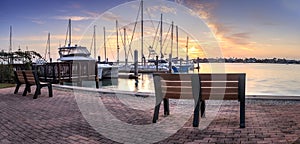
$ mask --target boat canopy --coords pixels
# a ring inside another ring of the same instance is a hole
[[[80,60],[78,61],[94,60],[95,62],[95,59],[91,58],[90,55],[91,55],[89,51],[88,51],[86,47],[83,47],[75,45],[76,46],[61,47],[59,48],[59,52],[60,58],[57,60],[62,61],[75,61]]]
[[[68,47],[63,47],[59,48],[59,54],[62,59],[62,57],[77,56],[83,56],[88,57],[90,56],[90,52],[88,51],[86,47],[76,46],[72,46]]]

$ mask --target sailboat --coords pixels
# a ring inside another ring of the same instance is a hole
[[[105,27],[103,28],[104,34],[104,48],[105,60],[101,62],[100,59],[100,57],[97,63],[98,71],[98,75],[99,79],[112,78],[118,78],[119,68],[118,66],[114,65],[113,64],[108,62],[106,55],[106,40],[105,31]],[[94,50],[96,47],[96,42],[95,33],[96,29],[95,31],[95,25],[94,28],[94,41],[93,39],[94,45]]]
[[[157,54],[153,48],[153,47],[150,46],[148,49],[150,55],[148,56],[152,55],[152,59],[149,59],[146,63],[146,59],[143,52],[144,46],[144,28],[143,23],[144,25],[143,14],[143,0],[141,0],[140,7],[141,13],[140,11],[141,17],[141,62],[142,64],[137,66],[137,68],[139,73],[152,73],[156,71],[166,72],[170,71],[169,70],[168,66],[161,64],[161,63],[165,62],[166,64],[166,61],[162,59],[159,60],[157,66],[156,65],[156,60],[154,60],[155,55],[157,55]],[[119,71],[122,72],[130,72],[128,73],[134,72],[134,65],[128,65],[128,56],[126,48],[126,28],[124,28],[124,38],[125,44],[124,42],[125,58],[125,65],[121,66],[120,65]],[[136,25],[138,21],[137,19],[135,25],[134,30],[136,27]],[[161,28],[162,26],[162,20],[161,22]],[[162,40],[161,41],[161,47],[162,45]],[[162,27],[161,29],[161,34],[162,32]],[[161,38],[162,39],[162,36]]]
[[[189,37],[187,37],[186,46],[186,62],[184,63],[181,62],[184,60],[180,59],[180,61],[179,59],[180,63],[178,63],[178,57],[175,58],[177,59],[172,59],[173,65],[174,67],[172,68],[174,72],[179,73],[187,73],[191,70],[194,70],[194,65],[193,61],[190,61],[188,57],[188,52],[189,46],[188,48],[189,41]],[[178,30],[176,30],[177,35],[178,37]],[[177,45],[178,43],[178,38],[177,40]]]
[[[144,38],[143,29],[143,0],[141,0],[140,7],[141,13],[140,11],[141,17],[141,49],[142,65],[138,65],[138,71],[142,73],[144,72],[148,73],[149,72],[154,72],[158,70],[159,71],[168,72],[170,68],[169,68],[171,65],[173,72],[186,73],[187,73],[194,68],[194,63],[191,62],[188,57],[188,38],[187,36],[186,53],[187,53],[186,60],[184,63],[182,59],[180,59],[180,63],[177,61],[179,60],[178,53],[178,28],[176,25],[176,31],[177,51],[177,57],[173,59],[172,57],[173,47],[173,29],[174,25],[172,21],[171,30],[171,51],[170,56],[171,54],[171,59],[165,59],[164,56],[165,55],[163,52],[164,43],[167,37],[163,38],[163,14],[161,14],[160,21],[158,26],[156,30],[156,34],[159,30],[160,37],[159,35],[159,43],[160,51],[156,52],[153,46],[154,45],[148,47],[149,54],[148,58],[151,58],[147,60],[148,64],[146,64],[146,60],[143,53],[143,48],[144,44],[143,42]],[[129,66],[125,64],[125,66],[121,67],[120,68],[120,72],[133,71],[133,65]],[[157,57],[159,57],[158,61],[156,61],[155,57],[159,56]],[[125,33],[125,28],[124,30],[124,40],[126,36]],[[125,56],[126,58],[126,54],[125,52]],[[155,37],[154,40],[155,42]],[[125,49],[125,44],[124,47]]]

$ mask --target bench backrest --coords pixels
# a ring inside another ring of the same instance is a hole
[[[219,74],[221,73],[211,74],[169,74],[155,73],[154,75],[155,94],[160,96],[164,98],[183,99],[190,99],[194,98],[193,94],[201,96],[201,100],[212,99],[234,100],[238,99],[239,100],[245,96],[245,73],[225,73]]]
[[[16,79],[19,83],[24,84],[25,84],[25,81],[24,76],[22,72],[22,70],[17,70],[14,72],[15,74]]]
[[[35,71],[29,70],[24,70],[23,73],[25,75],[25,79],[26,83],[30,84],[35,85],[38,83],[39,85],[39,80],[34,77],[36,77],[35,74],[36,74]]]

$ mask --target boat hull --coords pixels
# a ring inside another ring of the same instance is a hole
[[[105,79],[118,78],[118,75],[119,71],[117,66],[112,66],[107,64],[103,65],[104,64],[98,64],[98,78],[101,79]]]

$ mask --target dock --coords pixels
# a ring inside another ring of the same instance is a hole
[[[40,80],[45,82],[49,82],[53,84],[63,84],[66,82],[71,83],[75,83],[79,86],[81,86],[83,81],[95,81],[97,89],[98,87],[99,89],[99,82],[97,69],[97,65],[95,61],[71,61],[69,62],[59,62],[47,63],[40,65],[30,65],[29,69],[36,70],[38,73]],[[24,65],[13,65],[14,70],[23,70],[28,69],[28,68],[24,67]]]

